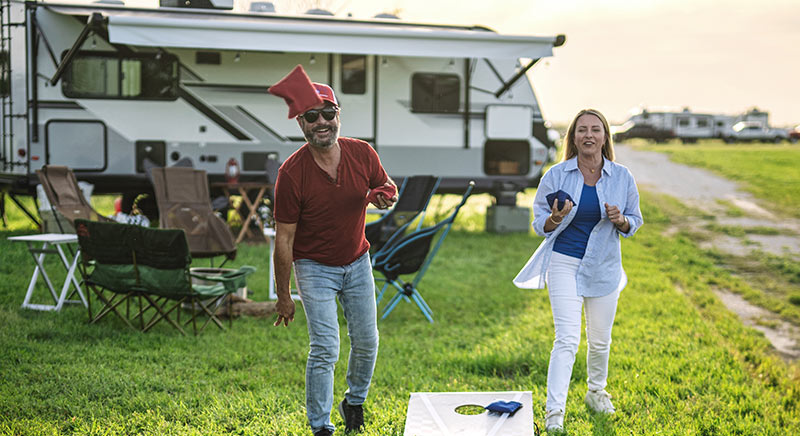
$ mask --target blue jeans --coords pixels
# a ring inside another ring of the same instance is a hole
[[[299,259],[294,262],[295,279],[302,301],[307,320],[310,346],[306,371],[306,405],[309,424],[314,432],[324,428],[335,430],[329,418],[333,403],[334,368],[339,356],[339,327],[336,300],[338,296],[347,323],[348,333],[351,343],[346,380],[349,387],[344,396],[350,405],[362,405],[367,396],[377,356],[379,339],[377,324],[374,282],[369,254],[364,254],[351,264],[342,266],[329,266],[307,259]]]

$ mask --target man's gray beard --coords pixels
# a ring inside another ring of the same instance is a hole
[[[314,139],[314,132],[312,131],[306,138],[307,142],[312,146],[324,150],[331,148],[335,144],[337,143],[339,135],[338,134],[338,127],[332,128],[333,132],[332,138],[330,142],[319,142]]]

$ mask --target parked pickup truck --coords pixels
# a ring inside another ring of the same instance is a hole
[[[797,143],[800,139],[800,125],[799,125],[794,128],[789,130],[788,133],[790,142],[795,143]]]
[[[723,140],[728,143],[741,142],[773,142],[778,143],[789,139],[788,132],[784,129],[772,128],[768,127],[757,121],[742,121],[733,125],[731,129],[723,135]]]

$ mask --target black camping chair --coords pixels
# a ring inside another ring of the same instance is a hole
[[[424,212],[431,198],[439,185],[440,178],[432,176],[413,176],[405,179],[400,188],[397,202],[392,209],[380,218],[370,223],[365,226],[365,235],[370,244],[371,251],[376,254],[396,232],[403,230],[418,217],[420,218],[417,230],[421,227]]]
[[[460,202],[449,216],[435,225],[417,230],[407,234],[399,232],[395,233],[379,252],[375,253],[373,257],[373,269],[383,276],[385,282],[376,300],[379,302],[390,285],[396,289],[396,293],[383,310],[382,320],[386,318],[401,300],[414,301],[422,312],[429,322],[433,323],[433,312],[420,293],[417,287],[443,242],[460,210],[466,202],[474,188],[474,182],[470,182]],[[412,280],[408,282],[404,281],[400,275],[416,274]]]
[[[82,260],[80,270],[85,286],[92,291],[87,294],[88,300],[89,323],[95,323],[110,313],[115,313],[128,327],[145,332],[164,320],[185,335],[184,327],[191,323],[195,336],[213,321],[220,329],[225,328],[215,313],[222,299],[246,285],[246,277],[256,270],[252,266],[243,266],[237,270],[222,274],[215,273],[203,274],[190,272],[191,257],[185,232],[179,229],[156,229],[126,224],[95,222],[76,218],[75,223]],[[92,293],[102,305],[96,313],[92,311]],[[191,308],[186,321],[181,321],[182,306]],[[207,316],[205,321],[198,330],[197,319],[201,316]],[[196,278],[212,285],[193,284],[191,278]],[[227,298],[228,310],[229,315],[231,298]]]

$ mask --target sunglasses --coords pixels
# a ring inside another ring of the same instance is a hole
[[[316,122],[321,114],[324,119],[328,121],[333,120],[338,112],[338,108],[332,107],[327,107],[319,111],[316,109],[310,110],[301,115],[308,123],[312,123]]]

